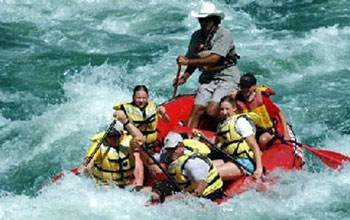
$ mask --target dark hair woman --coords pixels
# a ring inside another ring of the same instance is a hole
[[[116,110],[122,110],[126,115],[128,119],[128,123],[132,123],[141,131],[145,138],[145,143],[148,150],[152,149],[157,142],[157,131],[158,117],[166,123],[170,122],[170,119],[166,112],[165,108],[163,106],[159,106],[149,99],[149,95],[147,87],[144,85],[137,85],[133,91],[132,102],[122,102],[115,105],[114,108]],[[145,164],[149,170],[151,174],[156,174],[162,172],[159,168],[153,164],[151,159],[142,151],[140,151],[139,147],[136,147],[134,155],[135,155],[136,164]],[[139,173],[134,173],[135,177],[141,176],[142,178],[135,178],[141,181],[135,185],[143,185],[143,174],[143,170],[139,170]],[[135,143],[135,146],[140,145],[137,143]]]

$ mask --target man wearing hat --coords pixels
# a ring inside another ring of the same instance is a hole
[[[199,80],[200,85],[196,93],[195,102],[187,126],[194,128],[198,127],[200,117],[204,112],[210,117],[214,119],[217,117],[219,110],[219,104],[220,99],[236,88],[240,77],[240,72],[236,65],[237,60],[239,57],[235,52],[234,40],[232,34],[227,30],[220,26],[221,21],[224,17],[224,13],[216,9],[215,5],[209,2],[203,2],[199,13],[192,11],[191,15],[198,19],[201,29],[196,31],[192,35],[188,50],[185,56],[178,56],[177,61],[178,64],[188,66],[178,81],[173,81],[179,85],[184,84],[194,71],[198,68],[202,71]]]
[[[169,174],[173,176],[177,184],[181,187],[183,191],[193,196],[207,198],[213,200],[223,197],[222,190],[223,183],[217,170],[213,165],[211,160],[207,157],[202,156],[192,151],[185,149],[184,141],[182,137],[179,133],[169,132],[169,133],[164,140],[164,148],[167,152],[167,157],[169,157],[172,161],[168,168]]]
[[[260,120],[257,126],[256,138],[262,151],[264,150],[273,143],[275,130],[273,130],[274,122],[272,121],[280,121],[282,125],[284,133],[283,138],[287,141],[291,139],[291,131],[287,123],[284,115],[277,105],[275,105],[269,97],[270,96],[276,94],[272,89],[268,87],[263,85],[257,86],[257,81],[255,77],[252,73],[245,73],[240,79],[239,85],[240,89],[236,94],[233,94],[234,98],[236,99],[237,105],[242,112],[246,112],[251,111],[257,113],[259,116]]]
[[[79,167],[84,174],[91,174],[99,183],[108,184],[111,182],[122,188],[129,184],[131,179],[135,176],[135,186],[141,188],[143,180],[139,175],[142,161],[137,161],[137,157],[135,157],[134,148],[145,142],[145,139],[142,134],[133,124],[129,122],[124,112],[120,110],[114,113],[114,117],[118,120],[115,125],[107,135],[105,140],[101,140],[105,132],[98,133],[91,138],[92,144],[87,152],[85,161],[89,161],[87,165],[85,162]],[[129,135],[126,134],[125,130],[131,134]]]

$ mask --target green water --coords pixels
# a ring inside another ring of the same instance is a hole
[[[104,128],[111,119],[112,107],[118,101],[129,100],[134,85],[145,84],[150,88],[152,99],[159,103],[169,99],[173,90],[171,83],[177,71],[175,57],[185,53],[191,33],[199,27],[196,20],[190,16],[190,11],[199,6],[199,1],[143,1],[82,0],[70,1],[58,1],[5,0],[0,3],[0,219],[140,219],[216,219],[349,219],[350,183],[348,166],[340,173],[326,169],[317,158],[310,154],[306,154],[308,161],[305,171],[285,173],[281,172],[279,182],[270,188],[270,193],[261,193],[251,190],[230,200],[223,208],[207,203],[176,201],[163,206],[146,208],[147,194],[130,193],[114,188],[107,192],[96,185],[90,180],[69,175],[62,181],[41,194],[37,191],[57,173],[73,168],[81,162],[89,143],[89,137]],[[278,93],[273,99],[282,109],[300,139],[309,145],[350,155],[350,103],[349,99],[350,71],[350,2],[345,0],[259,1],[213,1],[226,15],[222,25],[231,31],[235,38],[237,50],[241,56],[238,66],[242,72],[257,70],[258,83],[270,85]],[[179,87],[179,94],[192,93],[197,87],[198,72],[183,86]]]

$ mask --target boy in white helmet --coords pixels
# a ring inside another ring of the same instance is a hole
[[[133,124],[129,123],[128,119],[123,111],[116,111],[114,114],[115,118],[118,120],[113,128],[106,135],[106,139],[103,139],[105,132],[102,132],[93,136],[90,140],[93,142],[88,151],[84,162],[80,167],[81,172],[85,174],[91,174],[99,183],[106,184],[112,182],[116,185],[122,188],[130,184],[130,180],[135,176],[135,184],[137,188],[142,186],[142,180],[139,175],[140,169],[140,165],[142,162],[139,158],[135,157],[134,148],[138,145],[144,143],[145,139],[142,134]],[[129,132],[130,136],[126,134],[125,130]]]

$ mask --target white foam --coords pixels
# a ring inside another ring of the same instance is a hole
[[[49,106],[44,113],[38,116],[33,116],[30,120],[13,122],[7,127],[2,130],[4,135],[10,135],[13,131],[20,132],[20,136],[11,139],[4,142],[1,148],[8,153],[0,155],[0,173],[5,171],[24,162],[30,161],[42,153],[48,153],[55,150],[56,147],[61,149],[61,153],[73,147],[77,147],[85,149],[89,146],[73,146],[61,145],[58,143],[72,134],[83,131],[87,137],[97,131],[101,127],[105,127],[112,119],[113,106],[116,102],[124,100],[130,100],[131,94],[121,82],[119,78],[123,74],[123,69],[105,64],[98,67],[86,66],[79,74],[71,76],[71,79],[66,82],[63,87],[68,101],[62,104]],[[19,158],[15,155],[20,155],[23,151],[27,152],[25,157]],[[52,154],[53,157],[64,157],[64,155],[58,155]],[[6,96],[9,100],[18,96]],[[10,162],[13,158],[17,158],[15,161]],[[88,138],[83,143],[88,143]],[[37,143],[33,147],[31,143]],[[39,138],[39,143],[35,137]]]
[[[171,93],[165,95],[163,91],[172,91],[171,84],[177,69],[175,60],[177,55],[185,53],[192,32],[199,28],[198,21],[190,16],[190,11],[200,6],[200,1],[190,2],[183,0],[178,1],[146,0],[137,1],[129,0],[116,1],[90,0],[62,1],[1,1],[0,16],[2,22],[13,23],[29,22],[38,29],[39,37],[45,45],[86,53],[111,54],[126,51],[139,46],[138,41],[152,45],[159,44],[167,48],[160,53],[149,54],[155,59],[145,61],[145,65],[129,69],[127,64],[116,63],[111,64],[107,61],[101,65],[88,65],[62,70],[64,102],[47,106],[42,114],[24,120],[12,121],[0,115],[1,136],[9,136],[8,140],[2,141],[0,159],[0,173],[5,179],[9,171],[20,169],[39,159],[44,165],[47,160],[58,161],[64,170],[75,166],[81,161],[89,144],[88,137],[105,128],[112,117],[112,106],[118,101],[130,101],[133,85],[146,84],[149,88],[153,99],[159,103],[169,98]],[[312,161],[308,162],[307,171],[285,173],[280,171],[281,177],[276,184],[270,187],[269,193],[260,193],[253,189],[231,199],[224,210],[208,202],[189,198],[181,201],[170,201],[163,205],[146,208],[144,205],[150,195],[133,193],[114,188],[108,191],[100,187],[90,180],[68,175],[59,183],[51,186],[43,193],[35,197],[0,192],[0,219],[138,219],[141,215],[143,219],[260,219],[320,219],[331,216],[335,219],[342,219],[342,213],[330,209],[344,206],[349,194],[349,166],[339,173],[324,167],[316,167],[321,171],[315,172]],[[320,119],[325,115],[320,115],[313,121],[308,117],[324,107],[321,96],[313,100],[312,91],[300,89],[298,85],[311,77],[326,76],[340,70],[349,70],[348,55],[350,28],[337,25],[319,28],[303,34],[297,34],[292,31],[274,31],[257,26],[253,16],[237,7],[255,2],[262,6],[274,6],[279,3],[269,0],[256,2],[242,0],[230,5],[215,1],[226,14],[223,26],[228,28],[234,35],[238,51],[242,56],[242,63],[252,62],[252,66],[257,66],[269,73],[260,77],[261,82],[270,82],[272,86],[281,84],[292,91],[281,102],[297,130],[297,135],[302,138],[325,137],[316,147],[338,151],[349,155],[349,136],[336,131],[329,131],[330,127]],[[184,19],[177,25],[184,30],[176,33],[152,35],[152,23],[155,15],[162,13],[166,16],[167,10],[176,11]],[[33,95],[20,92],[12,93],[1,92],[0,102],[42,102]],[[105,41],[110,42],[117,34],[135,38],[135,45],[122,45],[115,42],[105,45]],[[196,73],[185,85],[180,87],[180,91],[194,91],[197,86]],[[37,45],[33,45],[19,53],[28,56],[36,52]],[[336,91],[338,83],[332,82],[319,87],[323,88],[332,87],[332,91]],[[116,16],[113,12],[126,10],[125,16]],[[278,17],[281,22],[289,17],[281,17],[278,13],[271,15]],[[110,9],[110,14],[102,18],[97,18]],[[326,102],[336,108],[338,103]],[[84,37],[89,32],[95,37]],[[346,78],[341,81],[346,86]],[[324,112],[332,116],[336,114]],[[315,100],[320,102],[312,104]]]
[[[6,125],[12,121],[6,118],[1,114],[0,115],[0,127],[4,126],[5,125]]]

